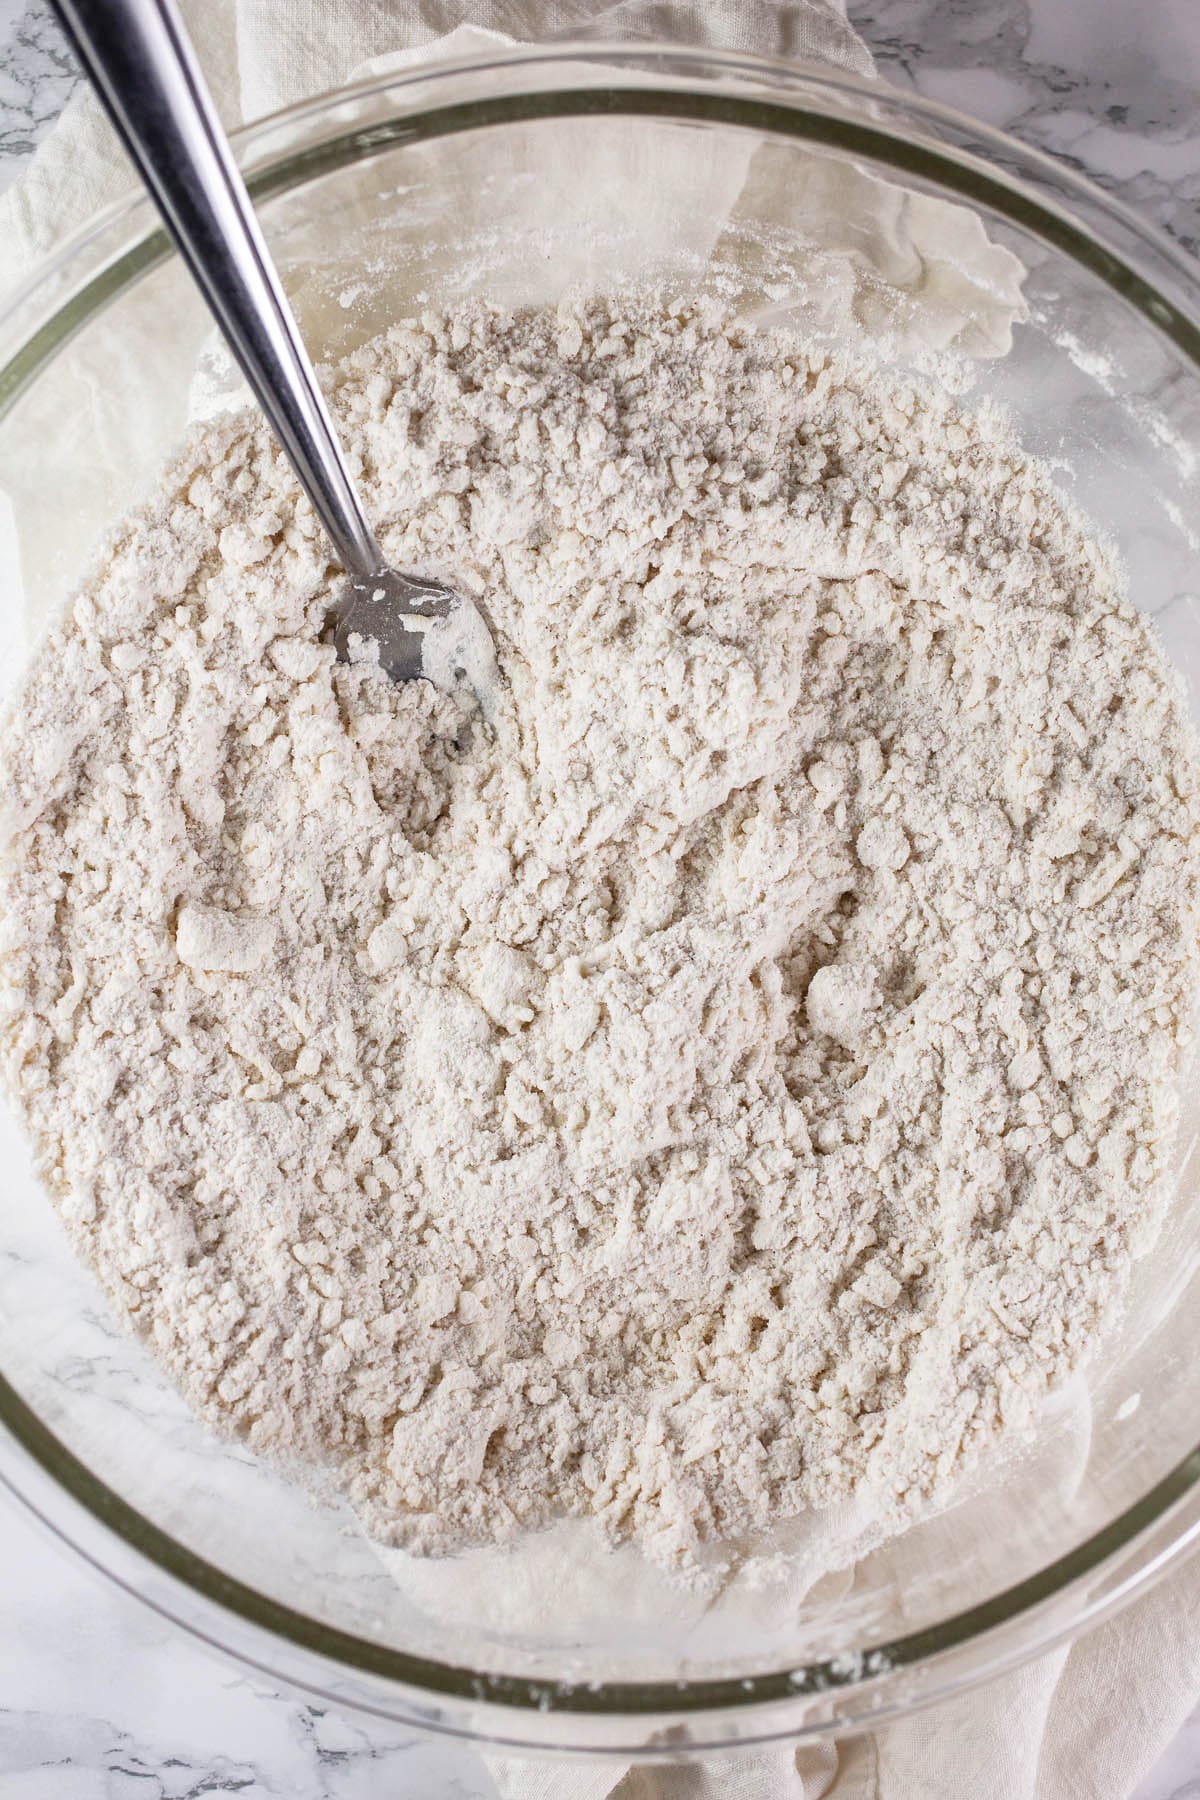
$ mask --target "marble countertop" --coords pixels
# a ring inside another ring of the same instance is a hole
[[[480,1758],[457,1745],[421,1739],[403,1728],[355,1719],[274,1691],[252,1675],[225,1663],[72,1559],[22,1512],[6,1505],[0,1512],[0,1800],[179,1800],[233,1792],[253,1800],[370,1800],[403,1795],[426,1800],[495,1800],[497,1789]],[[1132,202],[1200,256],[1200,13],[1193,0],[1160,0],[1139,8],[1133,32],[1129,0],[850,0],[850,14],[889,80],[978,115],[1060,158]],[[0,187],[13,179],[60,112],[78,79],[42,4],[0,0]],[[1139,1788],[1135,1800],[1200,1800],[1200,1709]]]

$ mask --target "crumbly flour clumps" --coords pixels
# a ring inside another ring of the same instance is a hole
[[[1196,960],[1200,847],[1196,752],[1181,691],[1106,552],[994,417],[702,311],[610,302],[512,314],[474,307],[395,328],[341,368],[331,398],[389,559],[461,583],[487,612],[504,676],[489,718],[425,683],[391,685],[366,647],[346,666],[320,640],[338,571],[266,430],[249,414],[207,427],[109,547],[102,567],[37,655],[5,730],[5,1070],[74,1243],[198,1408],[264,1452],[329,1468],[374,1531],[431,1552],[579,1514],[667,1559],[857,1494],[897,1522],[942,1490],[974,1454],[1025,1423],[1091,1346],[1160,1218]]]

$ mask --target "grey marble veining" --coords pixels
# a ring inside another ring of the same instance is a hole
[[[28,6],[25,0],[0,0],[0,189],[17,176],[23,164],[58,117],[81,78],[62,37],[43,6]]]
[[[1190,0],[1159,0],[1138,9],[1138,28],[1132,30],[1128,0],[851,0],[850,17],[873,48],[880,72],[896,84],[973,114],[1059,159],[1155,220],[1194,253],[1200,253],[1200,13]]]
[[[480,1757],[454,1744],[425,1741],[400,1728],[361,1721],[274,1691],[193,1641],[73,1560],[19,1508],[0,1503],[0,1800],[190,1800],[223,1793],[277,1800],[495,1800],[496,1790]],[[1200,6],[1191,0],[991,0],[850,0],[850,17],[874,50],[881,73],[899,85],[972,112],[1087,174],[1163,226],[1193,253],[1200,254]],[[0,0],[0,187],[12,180],[65,105],[79,79],[43,6]],[[1200,1711],[1184,1727],[1132,1800],[1200,1800]]]
[[[363,1721],[279,1693],[190,1638],[74,1560],[11,1503],[0,1504],[0,1797],[4,1800],[190,1800],[227,1793],[261,1800],[495,1800],[496,1791],[478,1757],[454,1745],[422,1739],[404,1728]]]

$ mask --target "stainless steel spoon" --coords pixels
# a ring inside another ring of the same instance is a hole
[[[320,388],[174,0],[52,0],[57,15],[175,242],[325,530],[349,578],[329,614],[334,643],[344,659],[351,632],[378,640],[381,664],[399,681],[427,674],[444,686],[462,674],[482,698],[495,669],[490,632],[470,600],[440,584],[387,566],[351,480]]]

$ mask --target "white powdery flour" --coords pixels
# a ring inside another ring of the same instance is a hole
[[[1196,974],[1199,842],[1196,753],[1179,687],[1097,543],[995,419],[703,313],[607,303],[514,315],[473,308],[393,330],[344,366],[332,397],[389,558],[469,589],[491,620],[504,678],[491,723],[426,683],[392,686],[367,654],[345,667],[319,641],[337,572],[277,450],[249,415],[205,429],[38,654],[6,730],[6,1071],[75,1244],[196,1405],[264,1452],[326,1465],[380,1535],[423,1550],[501,1538],[564,1514],[591,1515],[663,1558],[856,1494],[897,1522],[1034,1407],[1086,1352],[1162,1211],[1181,1047]]]

